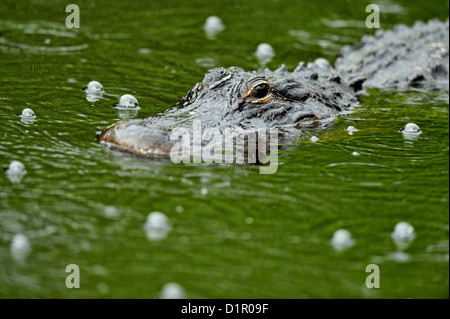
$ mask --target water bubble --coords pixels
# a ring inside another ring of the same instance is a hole
[[[109,218],[113,219],[118,217],[120,215],[118,209],[116,207],[112,206],[105,206],[104,209],[104,215]]]
[[[209,183],[211,180],[211,178],[209,177],[204,176],[200,178],[201,183]]]
[[[81,241],[79,244],[79,248],[84,251],[90,251],[92,248],[92,246],[90,242],[86,241]]]
[[[19,183],[26,174],[27,172],[25,168],[24,164],[19,161],[15,160],[13,160],[6,171],[6,174],[9,180],[13,183]]]
[[[119,112],[119,117],[123,119],[125,119],[133,117],[137,115],[140,108],[137,99],[133,96],[129,94],[125,94],[120,97],[118,103],[114,106]]]
[[[109,285],[103,282],[101,282],[97,284],[97,290],[102,294],[107,294],[109,291]]]
[[[25,235],[21,234],[15,234],[12,239],[11,246],[10,244],[10,249],[14,259],[22,260],[28,255],[31,250],[31,245],[28,238]]]
[[[361,154],[355,151],[350,154],[354,156],[358,156]]]
[[[405,139],[416,139],[422,132],[417,124],[413,123],[407,123],[404,128],[400,129]]]
[[[391,233],[391,237],[399,250],[403,250],[407,249],[411,242],[414,240],[415,236],[415,231],[413,226],[407,222],[399,222],[395,227],[393,232]]]
[[[275,54],[274,50],[270,44],[264,43],[260,43],[262,44],[259,44],[255,52],[255,55],[261,64],[264,65],[268,63],[272,60],[275,55]]]
[[[182,213],[184,209],[183,208],[182,206],[176,206],[175,211],[178,213]]]
[[[153,51],[151,49],[147,48],[140,48],[138,51],[138,53],[144,55],[149,54]]]
[[[320,140],[319,139],[319,138],[315,136],[312,136],[310,139],[310,141],[314,143]]]
[[[334,247],[337,250],[342,250],[346,248],[350,247],[354,245],[354,241],[351,234],[348,230],[344,229],[340,229],[335,231],[332,238],[330,242]]]
[[[135,110],[140,108],[137,99],[133,96],[129,94],[125,94],[120,97],[118,102],[115,106],[117,109],[122,110],[128,110],[133,109]]]
[[[393,232],[391,233],[391,237],[395,240],[411,240],[415,238],[415,234],[414,227],[410,224],[407,222],[399,222],[395,227]]]
[[[104,92],[103,86],[97,81],[91,81],[90,83],[89,81],[87,88],[85,89],[86,95],[87,93],[86,99],[90,102],[95,102],[99,100],[102,96]]]
[[[32,109],[28,108],[26,108],[22,110],[21,114],[19,114],[20,119],[21,117],[21,122],[27,124],[32,124],[35,120],[36,116]]]
[[[181,243],[186,244],[189,242],[189,237],[185,236],[180,236],[179,240],[180,240]]]
[[[206,35],[208,39],[215,39],[215,36],[219,33],[225,29],[225,27],[222,21],[219,17],[215,16],[211,16],[209,17],[208,17],[203,27]]]
[[[391,237],[397,245],[399,249],[406,249],[409,244],[415,237],[415,231],[413,226],[407,222],[399,222],[395,227],[393,232],[391,233]]]
[[[158,240],[166,238],[168,234],[171,229],[171,225],[169,220],[166,215],[160,212],[151,212],[148,216],[146,221],[144,225],[144,228],[146,232],[147,238],[150,240]]]
[[[421,131],[418,125],[414,123],[409,123],[404,127],[403,131],[407,133],[420,133]]]
[[[247,232],[245,232],[241,234],[240,238],[243,240],[247,240],[251,239],[252,236],[251,233]]]
[[[346,128],[346,132],[347,130],[349,135],[353,135],[354,131],[355,132],[359,130],[353,126],[349,126]]]
[[[107,277],[109,273],[109,269],[101,265],[97,264],[96,264],[91,268],[90,272],[91,274],[95,274],[97,276]]]
[[[91,94],[100,94],[104,93],[104,89],[101,83],[97,81],[91,81],[90,83],[89,81],[87,88],[85,89],[86,93]]]
[[[35,113],[29,108],[25,108],[22,112],[20,116],[24,118],[33,118],[35,117]]]
[[[197,58],[195,61],[198,65],[209,68],[211,68],[218,64],[217,60],[216,60],[212,58]]]
[[[184,299],[186,298],[186,294],[183,287],[177,283],[171,282],[164,285],[160,293],[160,299]]]
[[[7,172],[11,174],[21,174],[26,173],[25,167],[24,164],[19,161],[15,160],[13,160],[10,164],[8,168]]]

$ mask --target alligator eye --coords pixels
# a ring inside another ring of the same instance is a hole
[[[272,98],[270,82],[263,82],[254,86],[249,90],[247,92],[244,97],[250,101],[248,102],[255,103],[264,103],[268,101]]]
[[[259,99],[264,97],[269,93],[270,89],[269,85],[265,84],[260,84],[253,88],[253,96]]]

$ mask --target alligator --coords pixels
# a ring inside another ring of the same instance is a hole
[[[146,157],[151,157],[168,155],[175,142],[170,137],[170,131],[182,127],[192,130],[192,125],[195,120],[200,120],[203,127],[215,128],[222,132],[227,128],[256,129],[281,128],[300,129],[306,127],[326,125],[340,114],[358,104],[359,95],[367,88],[407,89],[421,87],[434,90],[449,90],[449,20],[445,21],[431,20],[427,23],[417,22],[412,26],[398,25],[391,30],[379,30],[372,36],[364,36],[357,45],[346,46],[341,49],[333,67],[325,59],[318,59],[314,62],[306,64],[302,62],[290,73],[284,65],[274,71],[268,69],[249,72],[237,67],[211,69],[206,74],[202,82],[195,85],[175,106],[160,114],[144,119],[136,119],[120,121],[110,126],[99,135],[98,141],[110,148]]]

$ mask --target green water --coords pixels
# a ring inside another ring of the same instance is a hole
[[[79,1],[81,29],[66,29],[65,1],[1,1],[0,6],[0,165],[6,169],[12,160],[21,160],[28,172],[19,183],[12,183],[2,171],[0,175],[0,298],[158,298],[163,285],[171,281],[180,284],[190,298],[448,298],[449,280],[449,92],[408,91],[404,92],[370,91],[352,113],[338,118],[330,128],[307,130],[279,154],[280,165],[275,175],[260,175],[257,167],[230,165],[183,165],[110,155],[96,141],[96,134],[121,117],[111,106],[120,95],[128,93],[138,98],[141,108],[135,117],[144,118],[169,108],[213,66],[236,66],[251,70],[261,67],[253,54],[259,42],[270,43],[277,54],[268,66],[274,69],[284,62],[290,71],[300,62],[323,57],[333,62],[339,48],[375,31],[364,28],[365,8],[370,1],[189,1]],[[380,3],[382,27],[386,29],[397,23],[411,24],[417,19],[448,18],[448,2],[384,1]],[[149,212],[162,211],[173,225],[165,240],[148,241],[143,226]],[[415,228],[416,238],[401,252],[389,235],[399,221],[407,221]],[[14,234],[26,234],[33,249],[23,261],[13,258],[10,247]],[[343,228],[353,233],[354,246],[339,252],[329,243],[334,231]],[[202,25],[210,15],[220,16],[227,28],[213,40],[206,38]],[[82,89],[93,79],[102,82],[107,94],[97,102],[88,102]],[[380,267],[380,288],[367,289],[365,266],[374,263]],[[66,289],[67,264],[77,264],[80,268],[81,288]],[[411,121],[419,125],[423,133],[415,139],[406,139],[398,130]],[[37,116],[34,123],[22,123],[17,115],[25,108],[32,108]],[[359,130],[351,135],[344,129],[351,125]],[[320,137],[317,143],[309,142],[312,135]],[[114,209],[115,215],[104,213]]]

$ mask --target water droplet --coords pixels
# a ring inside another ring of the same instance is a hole
[[[181,243],[186,244],[189,242],[189,237],[185,236],[180,236],[179,240],[180,240]]]
[[[160,299],[184,299],[186,298],[186,294],[183,287],[177,283],[171,282],[164,285],[160,293]]]
[[[175,211],[178,213],[182,213],[184,209],[183,208],[182,206],[176,206]]]
[[[138,51],[138,53],[144,55],[149,54],[151,53],[151,49],[147,48],[140,48]]]
[[[201,195],[206,196],[208,193],[208,189],[206,188],[202,188],[201,191]]]
[[[160,212],[151,212],[148,216],[146,221],[144,225],[144,228],[146,232],[147,238],[150,240],[160,240],[166,238],[168,234],[171,229],[171,224],[167,216]]]
[[[201,183],[209,183],[211,180],[211,178],[209,177],[201,177],[200,179]]]
[[[6,171],[6,174],[9,180],[13,183],[19,183],[26,174],[27,172],[25,168],[24,164],[19,161],[15,160],[13,160]]]
[[[208,39],[215,39],[215,36],[219,33],[225,29],[225,27],[222,21],[219,17],[215,16],[211,16],[209,17],[208,17],[203,27],[206,35]]]
[[[240,238],[243,240],[247,240],[251,239],[252,235],[251,237],[251,233],[247,232],[245,232],[241,234]]]
[[[337,250],[342,250],[346,248],[350,247],[354,245],[354,241],[351,234],[348,230],[344,229],[338,229],[340,230],[336,230],[330,242],[334,247]]]
[[[319,138],[315,136],[313,136],[310,138],[311,142],[315,143],[315,142],[319,141]]]
[[[361,154],[355,151],[350,154],[354,156],[358,156]]]
[[[79,244],[79,248],[84,251],[90,251],[92,248],[92,246],[90,242],[86,241],[81,241]]]
[[[11,252],[14,258],[18,260],[22,260],[28,255],[31,250],[31,245],[28,238],[25,235],[21,234],[15,234],[12,239],[11,245],[10,246]]]
[[[212,58],[198,58],[194,61],[199,65],[205,67],[211,68],[218,64],[217,60],[216,60]]]
[[[107,294],[109,291],[109,286],[105,283],[102,282],[97,284],[97,290],[102,294]]]
[[[247,217],[245,220],[246,223],[248,224],[252,224],[254,221],[255,220],[251,217]]]
[[[118,217],[120,215],[118,209],[116,207],[112,206],[105,206],[104,209],[104,215],[109,218],[113,219]]]
[[[272,60],[275,55],[275,54],[274,50],[270,44],[264,43],[260,43],[262,44],[259,44],[255,52],[255,55],[261,64],[264,65],[268,63]]]
[[[95,274],[97,276],[107,277],[109,273],[108,269],[102,265],[96,264],[91,268],[90,272],[91,274]]]

